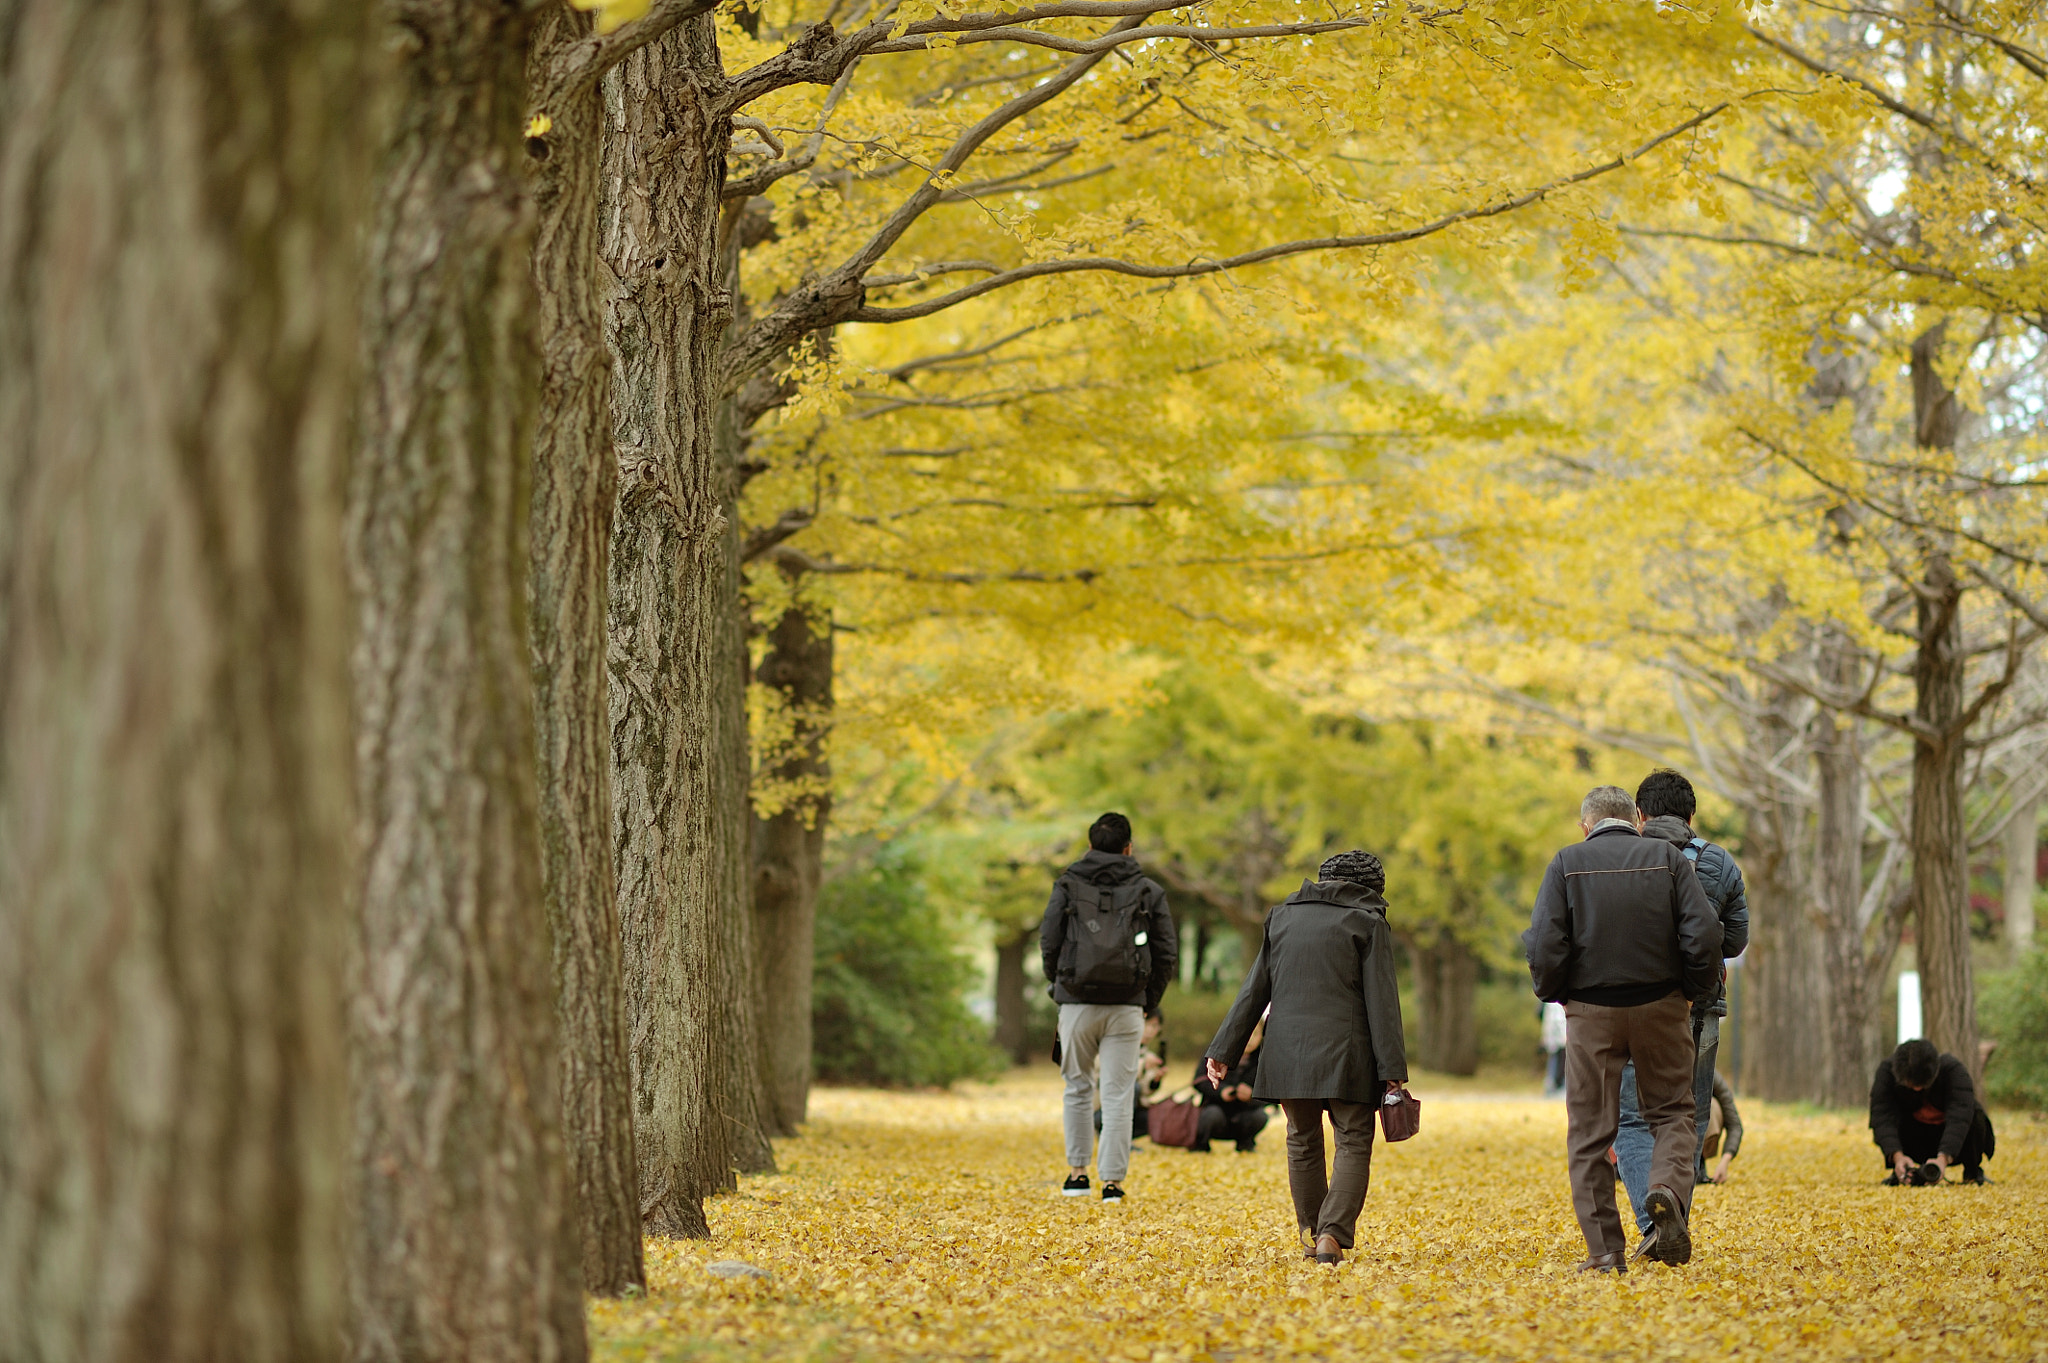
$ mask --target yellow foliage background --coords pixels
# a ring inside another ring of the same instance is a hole
[[[2048,1358],[2048,1127],[2018,1114],[2002,1114],[1991,1188],[1887,1189],[1861,1116],[1745,1103],[1745,1142],[1728,1185],[1700,1190],[1694,1212],[1695,1259],[1682,1269],[1647,1265],[1619,1280],[1573,1272],[1584,1252],[1564,1183],[1564,1104],[1425,1079],[1423,1133],[1411,1143],[1378,1146],[1356,1256],[1334,1270],[1302,1260],[1292,1229],[1278,1116],[1250,1157],[1221,1146],[1209,1156],[1137,1145],[1124,1206],[1060,1197],[1059,1079],[1045,1066],[943,1095],[817,1090],[806,1134],[779,1147],[782,1170],[710,1202],[710,1242],[649,1242],[650,1298],[593,1305],[596,1358],[1139,1360],[1262,1358],[2003,1360]],[[771,1271],[770,1280],[720,1280],[703,1265],[734,1257]]]

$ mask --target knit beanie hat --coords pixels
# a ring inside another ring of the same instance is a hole
[[[1384,868],[1380,859],[1369,852],[1354,849],[1334,855],[1323,862],[1317,875],[1320,881],[1340,880],[1355,883],[1375,892],[1383,892],[1385,884]]]

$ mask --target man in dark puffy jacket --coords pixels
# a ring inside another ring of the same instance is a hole
[[[1097,1166],[1103,1201],[1114,1204],[1123,1198],[1133,1131],[1133,1109],[1145,1015],[1157,1007],[1178,966],[1177,937],[1163,888],[1143,875],[1131,854],[1132,827],[1125,815],[1104,813],[1088,830],[1091,850],[1056,880],[1041,927],[1041,963],[1059,1012],[1060,1059],[1066,1086],[1062,1120],[1069,1171],[1061,1192],[1068,1197],[1088,1195],[1087,1163],[1094,1146],[1098,1061],[1102,1116],[1101,1144]]]
[[[1546,872],[1524,940],[1536,995],[1564,1003],[1567,1015],[1566,1080],[1569,1166],[1575,1212],[1590,1252],[1581,1270],[1625,1272],[1625,1246],[1607,1154],[1617,1132],[1622,1068],[1635,1062],[1642,1110],[1655,1140],[1647,1205],[1657,1234],[1653,1258],[1679,1265],[1690,1259],[1691,1243],[1687,1221],[1697,1147],[1692,1096],[1693,1049],[1687,1000],[1710,996],[1719,982],[1721,926],[1690,863],[1672,842],[1642,835],[1636,805],[1625,790],[1604,785],[1588,793],[1579,812],[1585,840],[1559,852]]]
[[[1740,955],[1747,945],[1748,909],[1741,870],[1728,850],[1697,835],[1691,825],[1698,806],[1695,791],[1686,776],[1674,770],[1660,769],[1645,777],[1636,794],[1637,807],[1644,820],[1642,834],[1670,841],[1692,862],[1701,887],[1722,925],[1721,955],[1725,960]],[[1653,1141],[1639,1108],[1633,1065],[1624,1068],[1618,1133],[1615,1143],[1618,1165],[1643,1238],[1638,1255],[1653,1253],[1652,1223],[1644,1205],[1648,1190]],[[1694,1092],[1696,1122],[1702,1144],[1711,1116],[1720,1020],[1727,1012],[1724,990],[1718,982],[1710,997],[1697,998],[1692,1003],[1691,1026],[1695,1043]],[[1695,1159],[1696,1177],[1704,1177],[1704,1167]]]

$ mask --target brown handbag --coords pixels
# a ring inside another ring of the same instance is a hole
[[[1146,1114],[1148,1136],[1157,1145],[1187,1148],[1195,1145],[1199,1119],[1199,1106],[1193,1100],[1184,1100],[1177,1094],[1147,1107]]]
[[[1381,1124],[1385,1139],[1390,1142],[1404,1141],[1413,1137],[1420,1131],[1420,1102],[1404,1086],[1384,1096],[1380,1110]]]

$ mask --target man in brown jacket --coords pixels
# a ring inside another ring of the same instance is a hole
[[[1544,876],[1525,941],[1537,997],[1564,1003],[1567,1015],[1566,1080],[1569,1168],[1575,1211],[1590,1252],[1582,1270],[1624,1272],[1626,1244],[1615,1198],[1615,1176],[1605,1157],[1617,1132],[1622,1068],[1634,1060],[1641,1111],[1654,1135],[1650,1188],[1643,1202],[1654,1224],[1650,1257],[1671,1264],[1687,1263],[1692,1249],[1687,1223],[1698,1140],[1692,1089],[1694,1053],[1687,1000],[1710,995],[1719,984],[1721,923],[1680,848],[1662,838],[1645,838],[1633,798],[1616,786],[1601,786],[1586,795],[1579,817],[1585,840],[1558,853]]]

